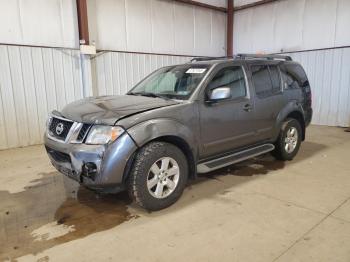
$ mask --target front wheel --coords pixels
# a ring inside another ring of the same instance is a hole
[[[278,138],[275,144],[275,149],[272,154],[279,160],[292,160],[295,156],[299,150],[301,142],[302,136],[302,131],[300,123],[296,119],[288,118],[283,124]]]
[[[181,195],[187,183],[188,171],[188,165],[186,157],[179,148],[171,144],[163,142],[151,142],[143,147],[136,155],[128,181],[129,187],[129,195],[142,207],[151,211],[163,209],[175,203]]]

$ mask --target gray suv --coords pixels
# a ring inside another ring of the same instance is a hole
[[[281,160],[292,160],[299,150],[300,144],[305,138],[305,128],[310,123],[312,115],[310,86],[306,75],[302,67],[287,56],[270,56],[241,54],[231,58],[197,58],[186,64],[165,67],[155,71],[144,79],[125,95],[93,97],[74,102],[66,106],[61,112],[53,111],[47,122],[47,131],[45,137],[45,146],[51,161],[57,170],[82,184],[88,188],[99,192],[112,193],[127,190],[135,201],[147,210],[158,210],[173,204],[181,195],[189,178],[196,178],[198,173],[205,173],[269,152]]]

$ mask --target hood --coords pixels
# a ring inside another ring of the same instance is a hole
[[[162,107],[178,104],[179,102],[172,100],[166,100],[161,98],[127,95],[123,95],[119,96],[110,96],[92,97],[80,100],[69,104],[61,111],[61,115],[66,118],[77,122],[97,124],[101,124],[114,125],[119,120],[126,117],[139,113]]]

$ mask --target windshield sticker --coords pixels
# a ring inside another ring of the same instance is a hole
[[[204,68],[189,68],[186,72],[186,73],[191,74],[201,74],[205,72],[207,70]]]

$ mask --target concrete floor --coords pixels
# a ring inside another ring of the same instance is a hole
[[[36,146],[0,152],[0,261],[16,258],[20,261],[204,261],[346,261],[350,260],[350,134],[339,128],[313,126],[308,129],[307,141],[303,143],[299,154],[293,161],[284,163],[267,156],[237,165],[203,176],[188,186],[179,202],[167,209],[159,212],[147,213],[131,203],[126,194],[98,196],[59,174],[50,165],[42,146]]]

